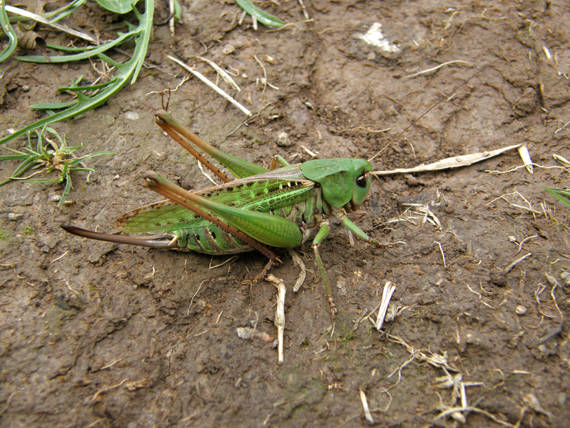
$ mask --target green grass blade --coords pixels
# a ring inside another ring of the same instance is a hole
[[[87,1],[85,0],[73,0],[73,1],[62,7],[53,11],[45,13],[44,17],[48,19],[50,24],[56,23],[62,19],[68,16],[81,6]]]
[[[143,26],[140,42],[136,44],[133,56],[134,57],[142,56],[142,59],[137,63],[131,79],[131,84],[134,84],[142,67],[148,48],[152,31],[152,27],[154,10],[154,0],[146,0],[145,5],[145,12],[141,15],[136,9],[132,9]]]
[[[76,167],[74,166],[88,159],[106,155],[115,155],[115,152],[96,152],[81,157],[81,158],[76,159],[71,162],[71,166]],[[90,168],[86,168],[85,170],[91,170]],[[80,168],[77,169],[80,170]]]
[[[130,12],[134,7],[139,0],[96,0],[99,5],[105,9],[111,12],[119,14],[124,14]]]
[[[24,154],[19,154],[17,155],[0,155],[0,161],[1,161],[20,160],[25,159],[29,156]]]
[[[64,189],[62,193],[61,197],[58,203],[58,206],[61,206],[65,201],[70,192],[72,187],[72,183],[70,175],[66,175]]]
[[[65,102],[61,102],[57,103],[58,102],[50,103],[43,103],[33,104],[29,106],[30,109],[37,110],[60,110],[69,107],[73,105],[78,101],[74,100],[70,100],[72,101]]]
[[[80,92],[96,90],[101,89],[111,84],[114,81],[109,81],[100,84],[94,85],[78,86],[64,87],[58,88],[58,92],[64,92],[69,91]]]
[[[568,208],[570,208],[570,189],[545,188],[547,189],[544,190],[546,190],[550,193],[557,199],[561,202]]]
[[[13,28],[10,23],[5,8],[7,0],[0,0],[0,25],[4,33],[8,38],[8,44],[6,48],[0,53],[0,63],[4,61],[9,58],[17,46],[18,40],[17,36]]]
[[[24,62],[28,62],[42,64],[57,64],[85,60],[98,55],[125,42],[130,38],[136,36],[140,29],[135,30],[127,33],[121,33],[116,39],[96,47],[91,47],[79,53],[69,55],[51,56],[47,57],[42,55],[20,56],[16,56],[15,59]]]
[[[285,23],[278,18],[268,13],[257,7],[253,4],[251,0],[236,0],[236,3],[245,11],[250,15],[255,18],[258,22],[266,26],[273,27],[281,27]]]

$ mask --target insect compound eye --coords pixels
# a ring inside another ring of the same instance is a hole
[[[360,188],[365,188],[367,184],[365,173],[363,173],[357,177],[356,182],[357,186],[362,187]]]

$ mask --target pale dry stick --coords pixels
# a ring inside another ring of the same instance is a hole
[[[516,265],[532,255],[530,252],[525,255],[517,259],[504,268],[504,273],[506,274],[510,272]]]
[[[486,170],[482,171],[484,172],[496,175],[501,175],[510,173],[526,167],[527,166],[523,164],[503,171],[495,170]],[[544,169],[567,169],[567,167],[561,166],[546,166],[535,163],[531,163],[532,167],[535,168],[533,167]]]
[[[532,209],[532,205],[525,196],[521,194],[521,193],[517,191],[519,190],[515,190],[514,194],[518,195],[527,205],[529,210],[534,211],[536,211]]]
[[[553,218],[552,213],[551,215],[551,210],[547,208],[545,201],[542,201],[540,204],[541,209],[542,207],[542,212],[545,217],[546,220],[550,219],[548,218]]]
[[[547,287],[542,284],[539,284],[539,286],[535,292],[535,300],[536,300],[538,305],[541,305],[540,296],[542,293],[546,288]]]
[[[267,79],[267,74],[266,69],[261,60],[258,59],[256,55],[253,56],[255,60],[262,69],[263,73],[263,77],[260,79],[263,86],[263,90],[262,95],[265,90],[265,87],[268,86],[272,88],[273,89],[278,90],[280,89],[276,86],[271,84]]]
[[[466,284],[467,288],[474,294],[478,296],[481,303],[488,307],[492,309],[496,309],[493,306],[485,302],[482,298],[483,297],[482,294],[472,289],[469,284]]]
[[[318,152],[316,152],[316,153],[307,148],[305,145],[300,145],[300,146],[307,154],[313,158],[319,157],[318,156]]]
[[[424,204],[414,203],[404,203],[403,206],[405,206],[416,209],[416,211],[412,211],[412,214],[422,214],[422,218],[421,225],[425,224],[426,222],[441,229],[441,224],[438,218],[433,213],[429,208],[429,203]],[[415,219],[419,217],[409,216],[408,215],[407,220],[414,224],[416,224],[410,219]],[[408,209],[403,213],[403,215],[407,213]]]
[[[302,10],[305,20],[310,21],[308,20],[312,20],[311,19],[306,8],[304,3],[303,0],[298,0],[298,2],[300,5],[302,9]]]
[[[392,296],[395,290],[396,290],[396,286],[391,283],[391,281],[386,281],[385,285],[384,285],[382,297],[379,308],[377,318],[375,324],[376,331],[380,331],[383,325],[386,315],[387,310]]]
[[[211,266],[211,261],[209,267],[210,270],[218,268],[239,258],[237,255],[233,255],[235,256],[232,256],[226,260],[216,265]]]
[[[63,254],[57,257],[50,262],[48,263],[52,264],[60,260],[65,257],[68,253],[67,249]]]
[[[438,229],[442,230],[441,224],[437,216],[430,210],[429,205],[430,204],[426,204],[424,208],[425,210],[425,215],[423,221],[422,219],[422,224],[425,224],[426,221],[431,220],[433,225],[436,225]]]
[[[538,214],[545,214],[532,208],[532,206],[528,200],[516,190],[515,192],[504,194],[490,201],[487,205],[489,205],[498,200],[501,199],[508,203],[511,207],[521,209],[529,212],[533,214],[533,215]],[[512,195],[518,195],[523,201],[527,203],[527,206],[520,205],[512,202],[505,197]]]
[[[442,247],[441,243],[438,241],[434,241],[434,243],[438,245],[440,252],[442,256],[443,262],[444,267],[447,267],[446,262],[445,254]]]
[[[359,391],[360,398],[364,413],[365,417],[369,424],[373,425],[375,422],[371,414],[368,404],[366,396],[363,390],[361,388]]]
[[[241,26],[245,18],[247,13],[246,13],[245,9],[240,15],[237,22],[239,23],[237,24]]]
[[[200,332],[192,335],[192,338],[198,337],[208,333],[209,331],[209,329],[207,328]]]
[[[16,390],[12,392],[7,399],[5,405],[3,409],[0,409],[0,416],[6,412],[9,408],[12,400],[15,395],[21,391]]]
[[[270,274],[265,278],[274,285],[278,290],[277,302],[274,323],[277,328],[278,340],[278,363],[282,364],[284,360],[283,349],[284,332],[285,322],[285,315],[284,306],[285,302],[286,288],[283,280],[276,277],[272,274]]]
[[[425,361],[435,367],[440,368],[444,367],[448,370],[456,372],[459,371],[449,366],[447,360],[447,353],[441,354],[435,354],[430,352],[427,354],[424,352],[415,348],[407,343],[401,338],[395,335],[387,334],[387,337],[392,341],[401,345],[405,347],[410,354],[419,356],[417,358],[421,361]]]
[[[198,162],[198,166],[202,174],[203,175],[212,183],[215,185],[216,185],[220,184],[218,183],[213,179],[209,173],[205,171],[201,162],[199,160]]]
[[[396,387],[401,382],[402,376],[402,371],[404,368],[415,360],[415,354],[412,353],[409,359],[407,360],[399,366],[393,372],[389,374],[386,378],[390,378],[391,377],[396,373],[398,373],[398,377],[396,382],[389,386],[386,390],[387,392],[391,389]]]
[[[558,283],[555,278],[551,277],[554,281],[553,285],[551,281],[551,283],[553,286],[550,293],[555,307],[558,312],[560,317],[560,321],[562,322],[564,318],[563,314],[560,309],[557,302],[555,294],[555,291],[558,286]],[[550,275],[549,276],[546,272],[547,279],[549,279]]]
[[[168,93],[177,92],[182,85],[190,79],[190,75],[186,74],[176,86],[174,89],[170,89],[170,88],[159,91],[151,91],[146,93],[145,96],[153,95],[154,94],[163,95]]]
[[[214,62],[206,58],[201,56],[196,57],[204,62],[205,62],[213,68],[224,81],[234,88],[237,92],[241,92],[241,88],[239,86],[229,74],[223,69]]]
[[[75,289],[70,285],[68,280],[65,280],[66,285],[67,287],[78,299],[83,300],[82,295],[80,292]]]
[[[179,65],[183,68],[191,73],[200,80],[224,98],[235,106],[241,111],[248,116],[252,116],[251,110],[249,110],[212,82],[204,76],[199,72],[178,59],[170,55],[167,55],[168,58]]]
[[[104,366],[97,370],[93,369],[90,372],[92,373],[96,371],[100,371],[108,369],[112,367],[116,364],[123,360],[122,358],[118,358],[118,359],[113,360]]]
[[[111,80],[109,77],[111,72],[116,68],[110,65],[102,60],[99,60],[103,68],[102,71],[97,68],[96,62],[93,58],[89,58],[89,62],[93,70],[96,72],[97,76],[92,82],[91,85],[96,85],[103,79]]]
[[[361,322],[366,319],[370,321],[373,326],[375,326],[375,321],[371,318],[374,313],[380,308],[382,302],[380,300],[379,303],[371,310],[367,312],[364,312],[364,315],[362,316],[354,322],[354,326],[352,330],[353,332],[357,330]]]
[[[460,395],[459,391],[461,383],[462,375],[458,374],[454,376],[452,376],[446,371],[447,376],[443,376],[447,380],[441,382],[442,376],[435,379],[440,382],[436,387],[443,388],[452,388],[452,405],[454,405],[457,401],[458,396]],[[461,423],[465,423],[466,419],[464,415],[458,412],[453,412],[450,416],[455,420]],[[445,405],[442,398],[440,394],[436,392],[440,402],[440,408],[449,408],[449,406]],[[466,396],[464,401],[462,396],[462,408],[467,407]]]
[[[429,164],[421,164],[412,168],[399,168],[391,170],[381,171],[383,170],[372,171],[371,174],[379,176],[383,175],[402,174],[435,171],[469,166],[482,161],[499,155],[507,151],[520,147],[520,144],[516,144],[498,149],[446,158]]]
[[[104,422],[105,420],[103,418],[100,418],[96,419],[91,423],[84,428],[90,428],[94,427],[99,424],[104,425],[105,425]]]
[[[570,161],[568,160],[564,157],[558,154],[552,154],[553,159],[560,163],[566,168],[570,168]]]
[[[169,0],[169,10],[170,16],[168,22],[170,32],[172,37],[174,38],[175,34],[175,0]]]
[[[528,237],[527,237],[523,239],[519,244],[518,242],[518,250],[516,254],[518,254],[521,250],[522,252],[522,246],[528,241],[535,238],[538,238],[538,235],[533,235]]]
[[[190,313],[190,310],[195,298],[199,292],[202,287],[204,283],[208,281],[206,278],[205,280],[201,281],[196,291],[193,295],[187,309],[187,317]]]
[[[99,44],[96,38],[86,33],[79,31],[58,23],[50,23],[50,21],[42,16],[26,10],[16,7],[8,5],[5,5],[5,10],[10,13],[27,18],[40,23],[44,25],[52,27],[58,30],[87,41],[96,45]]]
[[[120,387],[128,381],[128,378],[124,378],[120,383],[103,388],[95,393],[89,400],[90,402],[94,402],[98,400],[100,396],[101,395],[112,390]]]
[[[449,415],[451,415],[457,412],[473,412],[481,414],[491,419],[495,422],[501,425],[513,428],[517,426],[507,422],[500,419],[496,416],[486,411],[476,407],[453,407],[455,408],[450,408],[442,412],[432,420],[435,422]]]
[[[533,164],[531,159],[530,154],[526,145],[521,145],[518,149],[519,154],[522,160],[525,167],[530,174],[533,174]]]
[[[293,293],[297,293],[303,284],[305,280],[306,276],[306,267],[303,261],[299,255],[293,250],[289,250],[289,253],[291,256],[294,264],[298,266],[300,270],[300,272],[293,288]]]
[[[558,133],[566,128],[570,123],[570,121],[567,122],[562,126],[554,131],[554,135],[558,134]]]
[[[407,79],[419,76],[420,75],[426,74],[437,71],[439,69],[445,66],[455,64],[462,64],[471,67],[473,66],[473,64],[467,61],[461,60],[452,60],[443,63],[437,66],[424,70],[418,72],[407,76],[404,76],[403,79]]]
[[[535,299],[537,303],[537,309],[538,313],[544,317],[552,319],[557,318],[553,315],[550,315],[543,312],[540,308],[541,303],[542,303],[540,299],[541,294],[547,289],[547,286],[541,283],[540,283],[534,294],[535,295]]]

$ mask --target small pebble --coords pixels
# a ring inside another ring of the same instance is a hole
[[[222,50],[223,54],[228,55],[233,53],[234,51],[235,53],[235,48],[234,46],[230,44],[226,44],[223,48]]]
[[[517,315],[523,315],[527,313],[527,308],[525,306],[521,305],[517,305],[515,311]]]
[[[287,147],[292,145],[292,144],[287,133],[283,131],[278,134],[277,141],[277,145],[280,147]]]
[[[24,217],[24,215],[20,213],[8,213],[7,218],[11,221],[17,221]]]
[[[57,194],[52,194],[54,195],[51,195],[49,199],[50,199],[51,202],[59,202],[61,198],[61,196]]]
[[[131,120],[137,120],[139,119],[139,115],[137,112],[129,111],[125,113],[125,115],[126,119]]]

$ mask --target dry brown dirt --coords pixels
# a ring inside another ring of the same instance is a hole
[[[249,18],[238,26],[239,8],[231,1],[184,1],[184,20],[172,38],[167,26],[155,26],[146,66],[138,80],[102,107],[78,119],[54,125],[73,145],[84,144],[83,153],[110,150],[117,154],[88,161],[96,174],[75,176],[69,204],[59,208],[54,199],[61,187],[16,182],[0,188],[0,422],[1,426],[366,426],[361,390],[379,426],[457,426],[462,415],[472,427],[507,426],[562,427],[569,418],[569,211],[543,189],[569,186],[569,174],[551,156],[556,153],[569,159],[569,6],[567,1],[304,1],[312,21],[306,22],[298,1],[262,2],[264,7],[290,24],[280,30],[252,29]],[[168,110],[202,137],[226,151],[267,166],[276,153],[295,163],[311,159],[309,150],[319,157],[372,157],[376,169],[409,167],[451,156],[525,143],[536,165],[532,175],[523,168],[516,150],[468,168],[417,175],[398,175],[376,180],[357,222],[379,241],[399,244],[383,250],[358,242],[352,248],[340,228],[321,247],[339,312],[334,330],[310,246],[298,250],[309,270],[304,286],[295,295],[291,289],[299,271],[287,254],[273,273],[287,283],[285,362],[280,366],[271,341],[239,339],[235,329],[249,326],[274,337],[275,288],[269,284],[243,285],[266,263],[261,255],[249,254],[233,259],[121,246],[76,238],[59,229],[62,222],[114,232],[114,219],[130,209],[158,199],[141,184],[147,170],[157,170],[190,189],[209,185],[194,161],[152,123],[152,109],[161,107],[160,91],[173,87]],[[81,74],[94,81],[102,67],[100,63],[57,66],[22,64],[13,59],[3,64],[0,76],[0,129],[17,128],[39,117],[27,105],[56,98],[55,88],[68,85]],[[215,75],[196,55],[207,57],[231,72],[243,90],[234,97],[257,114],[245,124],[243,114],[194,78],[180,85],[186,74],[165,56],[175,54],[215,80]],[[386,280],[397,286],[391,305],[398,315],[378,333],[365,316],[377,307]],[[358,38],[376,23],[401,52],[387,54]],[[116,22],[91,3],[73,19],[86,28]],[[447,410],[459,406],[462,381],[470,410],[453,415]],[[16,164],[1,162],[0,175],[5,179]],[[62,36],[41,28],[43,38],[62,41]],[[166,17],[165,3],[157,3],[157,16]],[[426,219],[421,205],[434,214]],[[277,137],[285,131],[287,145]]]

